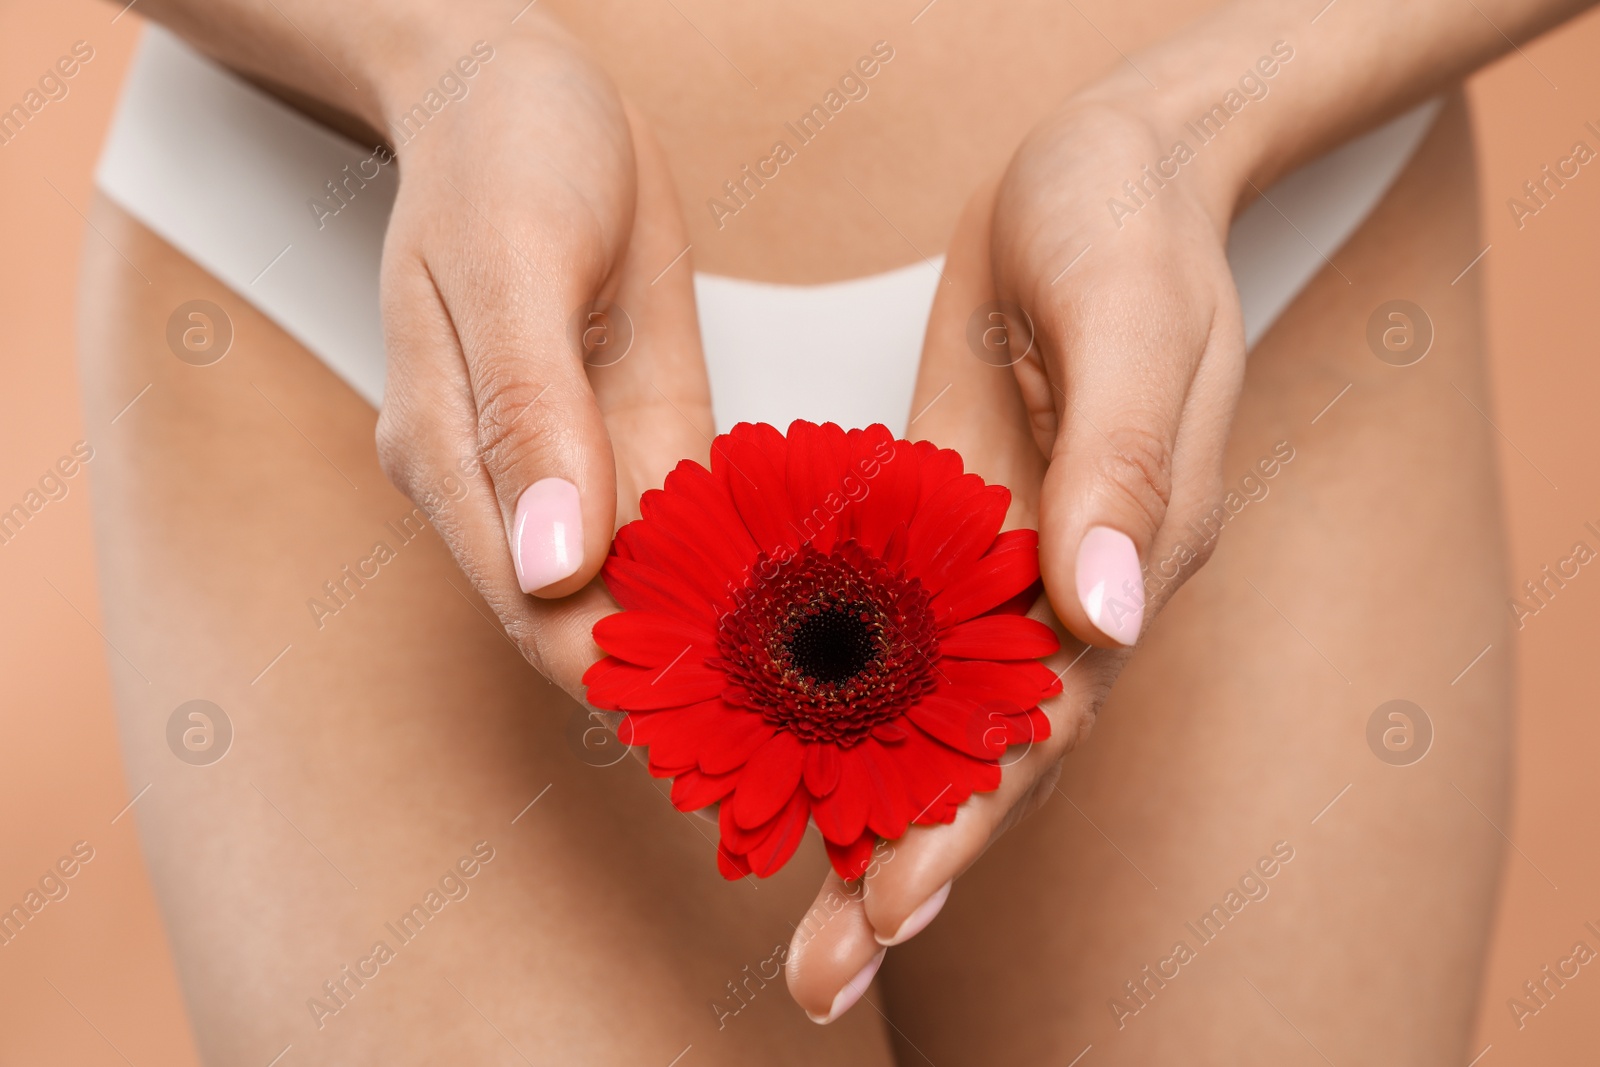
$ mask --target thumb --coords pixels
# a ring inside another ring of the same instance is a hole
[[[1157,606],[1147,595],[1146,574],[1160,575],[1158,602],[1178,587],[1172,566],[1191,574],[1213,551],[1217,537],[1195,535],[1214,521],[1222,482],[1221,466],[1244,368],[1242,326],[1236,303],[1202,295],[1174,300],[1159,294],[1183,291],[1171,283],[1144,287],[1124,276],[1120,285],[1113,278],[1099,294],[1071,301],[1072,313],[1040,324],[1044,363],[1024,361],[1016,366],[1030,410],[1036,425],[1056,422],[1040,503],[1041,573],[1060,622],[1079,640],[1104,647],[1133,646]]]
[[[1136,339],[1137,331],[1101,330],[1092,342],[1072,345],[1066,374],[1051,376],[1065,387],[1055,391],[1058,426],[1041,495],[1041,571],[1062,624],[1082,641],[1103,646],[1135,644],[1147,618],[1143,571],[1167,518],[1173,490],[1174,460],[1191,374],[1179,371]]]
[[[520,590],[548,598],[562,597],[579,589],[595,576],[607,551],[614,523],[616,492],[610,441],[587,380],[553,364],[547,381],[523,407],[529,413],[512,417],[519,425],[502,429],[498,422],[487,423],[480,411],[480,439],[494,441],[484,451],[484,462],[510,519],[508,535]],[[531,410],[550,400],[549,410]]]
[[[478,461],[492,486],[520,591],[548,598],[564,597],[587,584],[597,573],[610,543],[616,508],[616,482],[610,439],[586,370],[597,321],[602,323],[611,303],[603,292],[606,249],[570,240],[555,220],[486,201],[477,211],[501,220],[478,244],[476,254],[453,253],[428,262],[428,271],[457,332],[475,414],[475,444]]]
[[[560,597],[592,579],[605,559],[617,520],[637,517],[639,494],[660,484],[680,458],[706,455],[713,430],[710,395],[699,340],[689,242],[662,149],[630,103],[623,102],[631,130],[636,165],[634,210],[625,248],[605,288],[615,295],[578,311],[567,329],[572,358],[556,364],[556,384],[565,386],[578,402],[561,410],[568,432],[584,447],[561,455],[540,470],[576,469],[579,492],[557,475],[530,482],[517,499],[510,535],[514,562],[523,591]]]

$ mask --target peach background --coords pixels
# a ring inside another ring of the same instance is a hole
[[[131,798],[118,756],[99,622],[85,475],[79,474],[65,499],[49,505],[0,551],[0,678],[4,678],[0,777],[0,906],[10,907],[78,840],[96,849],[64,900],[48,905],[11,945],[0,947],[0,1061],[73,1064],[197,1063],[161,924],[143,869],[131,814],[111,821]],[[1600,16],[1591,16],[1504,59],[1472,81],[1489,252],[1474,269],[1484,274],[1496,396],[1492,417],[1500,430],[1514,578],[1519,582],[1568,554],[1587,520],[1600,525],[1600,468],[1594,461],[1595,399],[1600,390],[1592,317],[1600,259],[1600,173],[1591,166],[1518,231],[1505,201],[1580,138],[1600,147],[1584,121],[1600,122]],[[1522,854],[1511,850],[1474,1048],[1484,1066],[1576,1062],[1600,1040],[1600,969],[1588,967],[1519,1032],[1505,1002],[1542,968],[1569,954],[1589,920],[1600,926],[1600,722],[1592,711],[1600,683],[1600,579],[1586,570],[1519,634],[1520,736],[1515,816],[1505,830]],[[49,104],[0,155],[0,322],[4,322],[8,356],[0,380],[0,510],[19,500],[83,434],[73,357],[73,291],[93,162],[139,22],[91,0],[58,0],[50,4],[7,4],[0,11],[0,101],[9,106],[76,40],[89,40],[96,52],[62,101]]]

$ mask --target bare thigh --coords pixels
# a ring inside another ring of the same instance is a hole
[[[1383,204],[1254,352],[1224,474],[1246,502],[1225,524],[1216,555],[1154,623],[1085,745],[1067,758],[1057,795],[962,878],[938,922],[910,945],[891,952],[883,973],[902,1064],[1060,1064],[1083,1064],[1464,1064],[1498,875],[1508,790],[1511,684],[1499,501],[1487,401],[1475,275],[1451,282],[1478,251],[1473,159],[1466,114],[1457,98]],[[1376,359],[1366,340],[1369,315],[1397,297],[1422,305],[1433,323],[1433,345],[1421,363],[1399,368]],[[1421,706],[1435,734],[1421,761],[1421,733],[1385,716],[1375,743],[1368,740],[1374,710],[1396,698]],[[1243,481],[1263,459],[1277,462],[1275,475]]]
[[[882,1016],[865,1006],[828,1029],[813,1028],[767,975],[824,869],[813,843],[777,880],[726,885],[713,872],[711,829],[673,812],[636,765],[583,752],[581,712],[535,677],[501,636],[433,535],[407,529],[410,504],[385,485],[372,453],[373,413],[285,335],[153,236],[102,203],[95,224],[151,281],[91,236],[84,284],[83,381],[94,440],[98,544],[119,710],[139,823],[201,1044],[211,1062],[266,1061],[289,1044],[303,1061],[666,1062],[692,1044],[694,1061],[888,1063]],[[1069,758],[1060,796],[964,877],[944,916],[885,969],[901,1063],[1068,1062],[1090,1043],[1095,1063],[1183,1054],[1221,1062],[1448,1062],[1463,1049],[1497,869],[1495,822],[1503,817],[1509,683],[1502,636],[1497,498],[1486,426],[1464,397],[1484,403],[1473,281],[1448,282],[1476,252],[1470,154],[1460,114],[1451,115],[1393,195],[1256,352],[1228,466],[1237,479],[1283,440],[1295,454],[1234,519],[1213,561],[1157,622],[1087,747]],[[1363,339],[1369,312],[1394,296],[1425,305],[1438,333],[1427,359],[1403,370],[1377,362]],[[227,358],[201,369],[176,360],[164,340],[169,312],[194,297],[224,306],[237,334]],[[1427,708],[1438,735],[1426,759],[1405,768],[1379,762],[1366,742],[1372,709],[1396,696]],[[226,757],[205,766],[180,761],[167,731],[174,708],[199,697],[224,708],[235,735]],[[1240,880],[1282,841],[1273,875]]]
[[[813,1026],[787,998],[780,957],[827,866],[815,841],[776,879],[727,883],[716,873],[713,826],[675,811],[637,763],[585,745],[583,713],[522,661],[434,535],[379,472],[373,441],[375,413],[307,352],[208,275],[108,203],[98,203],[86,249],[80,330],[86,414],[94,446],[96,528],[108,643],[129,778],[142,793],[134,809],[200,1046],[208,1064],[264,1064],[292,1045],[283,1063],[503,1063],[668,1064],[692,1045],[683,1063],[890,1063],[882,1018],[869,1008],[828,1029]],[[195,298],[216,302],[233,322],[232,349],[213,366],[190,366],[168,349],[168,315]],[[212,701],[231,725],[232,741],[219,760],[221,718],[170,720],[190,700]]]

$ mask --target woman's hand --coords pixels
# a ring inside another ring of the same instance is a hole
[[[581,702],[581,675],[594,657],[591,624],[616,607],[596,578],[617,524],[635,516],[638,499],[684,457],[706,458],[713,426],[695,311],[689,243],[663,155],[640,120],[577,40],[533,5],[508,8],[497,0],[397,0],[382,4],[331,4],[323,0],[144,0],[141,11],[330,122],[397,146],[400,186],[383,249],[382,297],[389,374],[378,426],[379,457],[392,482],[421,506],[529,662]]]
[[[902,942],[930,923],[957,877],[1011,826],[1051,796],[1063,756],[1085,737],[1146,618],[1207,554],[1185,526],[1207,514],[1220,493],[1220,462],[1245,362],[1240,310],[1223,249],[1226,232],[1195,189],[1170,181],[1118,227],[1105,203],[1124,179],[1168,153],[1148,126],[1107,108],[1073,104],[1029,135],[1003,177],[972,199],[955,235],[929,325],[909,435],[958,450],[972,471],[1013,490],[1008,527],[1038,525],[1046,594],[1032,613],[1063,632],[1063,649],[1048,664],[1062,677],[1063,693],[1043,706],[1053,725],[1050,738],[1006,753],[1000,789],[971,797],[950,825],[914,827],[900,840],[885,844],[863,884],[850,887],[831,874],[822,891],[850,902],[816,934],[797,933],[790,955],[790,991],[815,1018],[835,1017],[865,989],[861,970],[875,967],[885,946]],[[1186,565],[1147,599],[1143,564],[1181,558]]]
[[[1205,184],[1173,159],[1174,144],[1141,118],[1113,107],[1071,102],[1026,138],[1001,181],[994,202],[990,250],[995,298],[1011,322],[998,362],[1012,362],[1033,441],[1048,463],[1039,498],[1041,572],[1051,603],[1068,630],[1085,643],[1133,646],[1147,618],[1205,559],[1215,541],[1194,535],[1221,500],[1221,460],[1246,364],[1242,316],[1224,249],[1233,196],[1207,197]],[[1147,568],[1163,577],[1147,590]]]
[[[1050,739],[1011,749],[1002,757],[1003,777],[996,792],[973,794],[949,825],[913,826],[900,840],[881,842],[865,880],[847,884],[830,870],[811,914],[830,916],[821,926],[808,922],[797,928],[788,957],[788,984],[793,997],[816,1021],[833,1021],[859,999],[888,946],[907,940],[931,922],[957,878],[1001,833],[1050,796],[1062,757],[1080,739],[1127,653],[1117,649],[1092,649],[1064,632],[1043,597],[1030,613],[1063,634],[1063,649],[1046,663],[1060,674],[1064,692],[1043,706],[1053,725]],[[1047,462],[1031,435],[1027,410],[1010,361],[987,349],[981,359],[968,345],[968,322],[978,313],[980,336],[989,325],[984,308],[996,301],[990,254],[990,226],[995,188],[993,183],[970,201],[953,239],[931,315],[912,411],[920,413],[906,435],[960,451],[967,469],[1013,491],[1006,528],[1036,526]]]
[[[864,881],[847,886],[831,874],[819,899],[827,924],[797,929],[787,967],[794,998],[819,1021],[830,1021],[859,1000],[889,945],[903,942],[931,922],[959,876],[1001,833],[1050,796],[1062,756],[1083,740],[1138,636],[1162,603],[1205,561],[1214,538],[1187,529],[1220,504],[1220,463],[1244,371],[1243,322],[1223,249],[1230,221],[1242,203],[1302,162],[1412,105],[1501,52],[1587,5],[1590,0],[1506,0],[1491,19],[1461,20],[1447,0],[1425,0],[1408,9],[1406,35],[1371,33],[1392,12],[1379,0],[1351,0],[1316,12],[1255,0],[1234,0],[1135,57],[1111,76],[1077,94],[1028,135],[996,186],[975,196],[956,231],[927,334],[910,434],[962,452],[969,469],[1014,490],[1010,525],[1038,524],[1046,599],[1033,611],[1069,631],[1056,658],[1064,692],[1044,705],[1054,730],[1048,740],[1008,752],[999,789],[970,798],[950,825],[914,826],[901,840],[884,843]],[[1227,106],[1227,131],[1202,143],[1186,122]]]
[[[590,626],[614,607],[596,578],[619,520],[633,518],[639,497],[684,456],[704,456],[712,428],[683,223],[660,150],[605,76],[560,28],[530,11],[493,48],[464,95],[399,145],[401,185],[385,243],[382,289],[390,374],[378,427],[379,456],[392,481],[425,509],[465,571],[533,665],[581,700],[581,673],[593,658]],[[389,78],[386,122],[392,131],[467,45],[449,41],[411,81]]]

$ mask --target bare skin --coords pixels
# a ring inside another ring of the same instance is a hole
[[[901,1063],[1066,1063],[1092,1043],[1096,1062],[1321,1063],[1460,1064],[1477,1052],[1466,1047],[1500,855],[1496,832],[1507,791],[1509,668],[1504,657],[1462,669],[1484,645],[1506,638],[1498,516],[1486,422],[1463,398],[1483,389],[1475,294],[1450,281],[1477,246],[1465,113],[1453,106],[1392,193],[1337,259],[1344,276],[1325,271],[1254,353],[1225,459],[1230,484],[1286,443],[1294,452],[1266,499],[1243,510],[1209,564],[1175,597],[1130,660],[1096,727],[1092,695],[1051,709],[1058,735],[1021,758],[996,794],[975,799],[953,826],[911,831],[869,886],[864,909],[881,930],[905,915],[899,879],[937,883],[951,874],[948,856],[980,854],[928,931],[890,953],[881,972]],[[1009,385],[961,348],[959,299],[934,312],[918,402],[951,381],[987,408],[1006,411]],[[918,424],[932,439],[958,447],[982,472],[1026,485],[1031,462],[1015,418],[986,425],[934,407]],[[1361,341],[1372,307],[1403,290],[1432,310],[1438,341],[1423,363],[1400,370],[1377,361]],[[1438,732],[1432,751],[1416,766],[1385,766],[1367,746],[1368,717],[1395,696],[1423,704]],[[974,299],[984,296],[982,211],[973,210],[955,239],[948,273]],[[1064,678],[1069,696],[1111,684],[1119,652],[1091,648]],[[1256,896],[1217,931],[1198,928],[1228,891]],[[876,946],[837,937],[829,948],[849,967]],[[1012,518],[1026,523],[1034,502],[1023,496]]]
[[[422,91],[470,40],[492,38],[503,60],[434,136],[399,139],[401,188],[386,241],[383,286],[390,378],[376,430],[381,468],[426,514],[516,647],[551,681],[581,700],[581,669],[595,656],[587,625],[611,603],[594,578],[611,531],[673,460],[700,450],[710,411],[686,275],[693,265],[791,281],[846,276],[945,248],[959,206],[999,171],[990,206],[980,209],[970,289],[1022,303],[1038,325],[1039,358],[1017,366],[1015,404],[958,391],[938,415],[958,426],[1027,427],[1037,458],[1018,445],[1003,467],[1020,499],[1035,499],[1048,608],[1072,639],[1097,648],[1054,707],[1060,741],[1011,767],[1001,794],[953,828],[912,837],[852,914],[789,963],[789,990],[812,1015],[836,1014],[851,969],[940,895],[1050,785],[1061,752],[1096,715],[1130,647],[1215,546],[1206,539],[1174,581],[1146,589],[1139,573],[1177,553],[1227,485],[1226,450],[1246,371],[1239,309],[1222,249],[1234,212],[1293,166],[1443,88],[1509,46],[1583,7],[1579,0],[1498,0],[1466,20],[1451,0],[1423,0],[1399,12],[1383,0],[1347,0],[1312,13],[1268,0],[1148,8],[1032,5],[994,12],[864,12],[840,2],[788,13],[781,27],[733,5],[503,10],[496,0],[371,6],[310,0],[148,0],[145,8],[239,70],[351,130],[399,131]],[[562,337],[572,312],[616,297],[631,305],[650,356],[609,377],[587,374]],[[1126,229],[1107,199],[1207,114],[1228,125]],[[573,516],[521,508],[550,480],[579,505]],[[802,148],[798,161],[760,162],[763,138],[789,133]],[[819,97],[835,115],[813,138],[796,130]],[[972,305],[946,285],[938,315],[952,323]],[[738,212],[700,196],[718,174]],[[463,466],[472,472],[460,500],[443,489]],[[545,535],[564,546],[541,556]]]
[[[1336,260],[1350,284],[1325,271],[1252,355],[1221,470],[1229,483],[1286,439],[1297,456],[1227,531],[1213,560],[1153,626],[1085,745],[1042,804],[963,877],[936,923],[890,957],[867,1006],[818,1029],[786,1000],[770,963],[825,875],[815,841],[778,877],[757,887],[716,877],[707,826],[677,813],[631,761],[600,770],[577,758],[568,732],[589,725],[569,698],[531,672],[432,532],[400,546],[391,528],[413,505],[385,483],[373,446],[375,414],[278,329],[109,204],[96,207],[95,225],[154,281],[147,286],[95,237],[87,244],[82,339],[88,425],[98,428],[95,492],[107,623],[131,780],[155,785],[136,809],[203,1050],[210,1062],[266,1062],[289,1042],[307,1062],[668,1062],[689,1044],[695,1062],[1066,1063],[1092,1042],[1096,1061],[1149,1062],[1182,1053],[1217,1063],[1322,1062],[1311,1044],[1337,1062],[1461,1063],[1498,864],[1498,840],[1471,804],[1499,822],[1505,803],[1508,665],[1491,653],[1456,687],[1450,680],[1503,627],[1496,491],[1486,425],[1452,387],[1483,403],[1473,278],[1448,283],[1476,251],[1470,147],[1461,113],[1447,115],[1392,195]],[[1296,849],[1270,889],[1119,1030],[1108,1003],[1280,839]],[[456,901],[320,1026],[307,1001],[370,952],[372,942],[481,839],[496,851]],[[1402,371],[1377,362],[1362,341],[1371,308],[1400,293],[1427,307],[1439,333],[1428,359]],[[1421,702],[1440,731],[1433,753],[1414,768],[1385,767],[1365,747],[1366,717],[1392,695]],[[200,295],[227,307],[238,333],[229,357],[204,370],[175,361],[162,340],[169,310]],[[174,761],[164,739],[171,709],[198,696],[223,705],[239,733],[224,761],[201,769]],[[1030,444],[934,408],[917,427],[990,473],[1013,470]],[[381,538],[399,552],[319,630],[304,603]],[[923,384],[988,370],[949,346],[937,315]],[[1088,701],[1058,713],[1058,747],[1030,755],[1033,786],[1086,727]],[[949,249],[972,294],[985,287],[984,252],[970,225]],[[959,826],[979,851],[1019,797],[998,794]],[[857,952],[873,928],[852,905],[815,942]],[[1080,663],[1090,694],[1120,666],[1113,649]],[[996,411],[1019,400],[989,380],[970,380]],[[840,977],[795,992],[805,1006],[830,999]],[[965,189],[928,210],[949,230]],[[903,263],[888,238],[865,263]],[[148,382],[152,390],[113,426],[109,420]],[[1313,426],[1309,420],[1348,382],[1352,390]],[[725,987],[750,975],[746,1008]]]
[[[106,246],[87,248],[82,324],[89,419],[105,432],[105,475],[95,488],[109,637],[127,658],[113,664],[130,773],[152,783],[142,831],[206,1062],[266,1062],[290,1042],[307,1063],[522,1062],[505,1038],[533,1062],[667,1062],[692,1042],[699,1062],[890,1063],[886,1036],[871,1012],[822,1030],[793,1008],[770,961],[820,879],[820,847],[772,882],[726,884],[716,872],[708,824],[676,812],[633,760],[599,770],[579,759],[584,713],[527,665],[431,530],[403,544],[395,531],[414,506],[383,479],[373,445],[375,413],[284,334],[147,231],[102,201],[94,224],[152,278],[148,287]],[[202,370],[176,361],[161,340],[171,306],[201,296],[227,308],[237,335],[224,361]],[[174,706],[200,696],[222,705],[238,730],[231,752],[213,767],[184,766],[166,749],[165,724]],[[495,855],[411,945],[386,930],[482,840]],[[346,586],[349,604],[318,627],[306,605],[382,540],[397,552],[364,587]],[[345,966],[356,967],[382,939],[397,953],[332,1016],[307,1006]],[[747,978],[746,965],[769,981],[721,1032],[708,1004]],[[148,383],[151,390],[112,427],[117,408]]]

